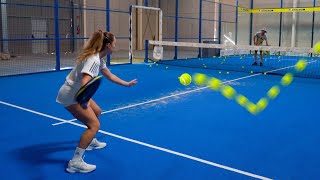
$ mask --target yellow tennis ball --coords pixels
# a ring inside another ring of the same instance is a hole
[[[191,83],[192,79],[190,75],[186,73],[182,74],[179,78],[180,83],[185,86],[189,85]]]
[[[256,115],[258,112],[258,108],[254,103],[250,102],[248,102],[246,106],[246,108],[251,114]]]
[[[223,86],[221,90],[222,95],[228,99],[231,99],[229,100],[233,99],[236,94],[236,92],[232,87],[227,85],[228,86]]]
[[[242,106],[245,106],[248,101],[248,100],[245,96],[241,95],[237,95],[239,96],[236,96],[236,102]]]
[[[207,78],[205,74],[196,73],[195,75],[194,73],[193,79],[195,84],[199,86],[202,86],[206,84]]]
[[[268,92],[267,94],[270,99],[275,99],[278,95],[280,92],[280,88],[277,86],[273,86]]]
[[[307,62],[304,60],[300,60],[296,63],[295,68],[295,70],[298,72],[300,72],[304,70],[307,65]]]
[[[215,78],[211,78],[209,81],[209,87],[214,90],[219,90],[219,89],[221,86],[221,81],[219,79]]]
[[[259,111],[261,111],[265,109],[267,107],[268,103],[268,99],[266,98],[262,98],[257,102],[256,106],[258,107]]]
[[[320,42],[318,42],[314,45],[313,50],[313,51],[315,54],[319,54],[320,52]]]
[[[284,86],[286,86],[290,85],[291,81],[292,83],[293,78],[293,74],[291,73],[286,73],[285,76],[283,76],[281,80],[281,84]]]

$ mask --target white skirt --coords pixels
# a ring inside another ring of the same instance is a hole
[[[75,104],[79,104],[78,103],[75,99],[75,95],[80,88],[80,86],[72,86],[67,83],[69,82],[65,82],[60,89],[57,96],[56,101],[65,107]]]

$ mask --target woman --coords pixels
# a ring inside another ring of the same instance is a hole
[[[97,31],[92,36],[77,59],[77,63],[76,65],[66,78],[66,80],[62,87],[61,87],[57,97],[57,102],[61,104],[77,119],[87,126],[87,130],[82,135],[73,157],[69,162],[66,170],[71,173],[79,172],[86,173],[93,171],[97,168],[95,165],[88,164],[83,161],[83,155],[85,150],[100,149],[105,147],[107,143],[100,142],[94,137],[100,128],[99,118],[101,114],[101,110],[94,100],[90,99],[86,108],[81,107],[79,103],[77,103],[74,97],[77,91],[90,80],[94,77],[98,76],[99,72],[100,71],[104,77],[117,84],[129,87],[137,83],[138,81],[134,80],[127,82],[119,78],[110,72],[102,58],[109,54],[111,55],[116,45],[116,38],[112,33],[108,32]]]

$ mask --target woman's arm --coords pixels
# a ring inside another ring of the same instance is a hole
[[[105,69],[104,67],[101,71],[101,72],[103,75],[105,77],[111,81],[120,85],[124,86],[129,87],[135,84],[137,84],[137,80],[136,79],[132,80],[129,82],[123,80],[118,77],[112,73],[110,71],[107,67]]]

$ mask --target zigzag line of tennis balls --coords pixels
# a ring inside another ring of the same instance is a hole
[[[194,79],[194,83],[199,86],[203,86],[206,85],[211,88],[211,89],[216,91],[220,91],[223,96],[230,100],[234,100],[241,106],[245,108],[252,114],[256,115],[263,111],[267,106],[269,102],[269,101],[274,99],[279,95],[280,91],[280,86],[276,85],[269,89],[267,93],[267,97],[262,98],[255,104],[248,99],[244,96],[240,94],[237,94],[236,90],[232,88],[232,87],[228,85],[224,85],[222,81],[218,79],[213,77],[209,79],[206,75],[198,73],[193,76],[193,78],[188,74],[185,73],[179,77],[181,84],[185,85],[189,85],[192,81],[192,79]],[[289,86],[293,80],[293,74],[289,72],[284,75],[281,80],[280,83],[283,87]],[[295,67],[294,67],[296,72],[300,72],[304,70],[307,65],[307,61],[301,60],[296,63]]]

